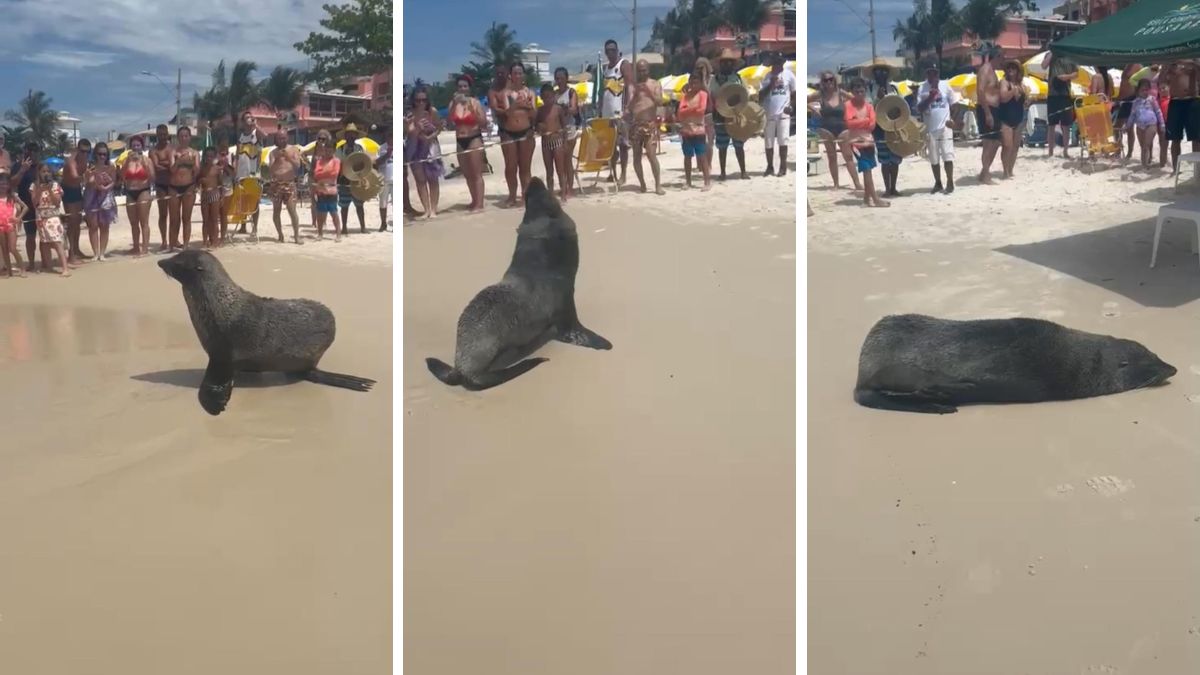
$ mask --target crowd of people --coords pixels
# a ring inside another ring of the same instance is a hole
[[[214,144],[197,151],[189,126],[179,127],[173,140],[168,125],[158,125],[150,148],[141,134],[128,138],[128,151],[118,159],[106,143],[80,139],[71,155],[59,161],[44,155],[35,141],[24,144],[20,158],[8,155],[0,138],[0,274],[23,277],[23,271],[57,271],[63,276],[86,262],[108,260],[109,234],[119,215],[117,196],[123,194],[132,237],[130,255],[140,257],[151,252],[151,206],[156,203],[160,253],[181,250],[191,246],[194,209],[199,201],[202,246],[209,249],[224,246],[236,233],[256,235],[261,209],[254,205],[239,222],[228,222],[237,186],[249,180],[271,201],[278,242],[285,242],[281,213],[288,213],[294,242],[302,245],[297,205],[303,191],[309,195],[318,240],[323,238],[328,220],[335,240],[348,233],[350,207],[354,206],[361,232],[366,233],[364,206],[340,167],[343,160],[357,149],[362,133],[352,122],[338,132],[339,148],[329,130],[319,130],[314,146],[307,152],[289,142],[288,134],[283,128],[269,135],[259,128],[253,115],[245,113],[234,133],[217,132]],[[373,165],[383,176],[379,198],[381,231],[385,231],[392,180],[392,151],[387,129],[379,129],[382,142]],[[91,254],[86,256],[80,244],[86,227]],[[269,144],[274,146],[266,162],[260,164],[263,149]],[[23,229],[25,260],[17,243]],[[40,253],[41,266],[35,265],[35,256]]]
[[[552,190],[557,183],[563,202],[573,197],[575,149],[585,125],[585,105],[572,85],[566,68],[555,69],[552,83],[544,83],[537,94],[527,85],[525,66],[520,62],[498,64],[484,103],[472,95],[473,79],[465,73],[456,78],[456,93],[443,119],[431,104],[428,90],[420,86],[412,92],[404,123],[404,212],[407,217],[435,218],[439,210],[440,185],[447,171],[438,136],[449,125],[454,129],[457,163],[470,191],[470,214],[484,210],[484,171],[490,166],[485,149],[500,145],[508,194],[504,207],[518,206],[534,171],[534,158],[539,139],[547,186]],[[730,83],[743,83],[736,71],[741,58],[732,50],[720,54],[716,71],[708,58],[698,58],[676,106],[665,106],[661,83],[651,77],[649,64],[642,59],[635,63],[622,57],[614,39],[603,45],[607,61],[603,66],[597,116],[611,122],[617,141],[609,166],[609,181],[625,186],[630,157],[642,193],[650,192],[644,169],[648,163],[655,195],[665,194],[658,158],[664,125],[678,131],[685,164],[685,185],[692,189],[694,166],[704,192],[712,188],[714,155],[719,159],[719,180],[727,180],[727,151],[732,144],[740,178],[748,179],[743,141],[730,137],[727,120],[716,109],[716,91]],[[766,176],[785,176],[791,117],[795,111],[796,78],[777,54],[756,95],[765,110]],[[413,209],[408,189],[411,174],[422,210]],[[492,117],[498,125],[498,142],[488,144]],[[775,166],[775,147],[778,151],[778,171]]]
[[[1113,135],[1107,140],[1126,161],[1132,158],[1136,142],[1141,146],[1140,166],[1151,170],[1154,145],[1159,146],[1159,168],[1166,167],[1169,143],[1173,170],[1177,172],[1182,140],[1190,140],[1193,151],[1200,151],[1200,89],[1199,66],[1192,60],[1160,65],[1127,64],[1118,85],[1105,65],[1095,65],[1085,93],[1106,107],[1113,124]],[[884,130],[880,127],[875,108],[885,96],[901,94],[893,81],[898,69],[880,62],[870,69],[871,80],[856,78],[844,89],[833,72],[821,72],[816,92],[809,95],[809,114],[823,145],[834,187],[840,187],[841,165],[845,166],[856,191],[862,192],[865,206],[889,207],[881,197],[900,197],[897,184],[902,157],[888,147]],[[1032,96],[1023,83],[1027,69],[1019,60],[1004,60],[998,47],[986,45],[980,50],[981,64],[976,68],[974,114],[983,150],[978,182],[983,185],[994,184],[993,166],[998,158],[1001,180],[1014,177],[1019,148],[1024,145]],[[954,132],[963,130],[967,103],[941,76],[938,60],[931,60],[921,67],[925,80],[904,99],[911,114],[924,123],[923,152],[933,171],[932,193],[954,192]],[[1071,90],[1081,71],[1078,63],[1049,51],[1041,64],[1047,76],[1046,117],[1046,157],[1053,157],[1061,135],[1062,157],[1068,158],[1072,127],[1075,123],[1078,93]],[[876,189],[873,174],[878,167],[883,178],[883,195]]]

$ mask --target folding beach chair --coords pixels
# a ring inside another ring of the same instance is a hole
[[[1076,119],[1083,144],[1090,155],[1096,155],[1121,157],[1121,148],[1113,141],[1113,130],[1111,113],[1112,103],[1097,95],[1089,95],[1075,99]]]
[[[597,185],[601,179],[600,173],[607,169],[617,146],[617,131],[614,120],[603,118],[596,118],[587,122],[582,131],[576,155],[574,174],[578,189],[583,190],[581,173],[585,172],[597,174],[592,187]]]

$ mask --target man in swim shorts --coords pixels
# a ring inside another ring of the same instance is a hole
[[[154,167],[155,183],[154,198],[158,206],[158,222],[161,238],[160,252],[168,250],[168,236],[167,232],[169,215],[170,189],[170,178],[175,159],[175,148],[170,143],[169,129],[164,123],[156,126],[155,146],[150,150],[150,157]]]
[[[629,84],[634,81],[634,69],[630,62],[621,57],[619,47],[615,40],[609,38],[604,45],[604,51],[607,58],[603,73],[603,90],[601,94],[601,117],[612,120],[617,129],[617,141],[619,150],[620,174],[616,179],[616,166],[618,153],[614,152],[610,164],[611,180],[616,180],[619,186],[625,184],[629,153],[629,144],[628,129],[623,119],[623,111],[627,108],[631,95]]]
[[[309,165],[295,145],[288,145],[287,132],[281,129],[274,133],[275,147],[269,158],[269,178],[265,191],[272,201],[274,222],[280,243],[285,242],[281,220],[281,206],[286,206],[292,225],[295,243],[300,244],[298,215],[296,207],[297,181],[301,168]]]
[[[72,263],[82,262],[85,257],[80,248],[81,227],[84,199],[82,186],[83,178],[90,164],[91,144],[87,139],[80,139],[77,144],[76,151],[63,167],[61,184],[63,193],[62,203],[66,215],[65,220],[66,227],[68,260]]]
[[[342,234],[348,234],[348,224],[349,206],[353,204],[360,223],[360,231],[366,233],[364,203],[353,196],[351,183],[347,178],[339,173],[338,180],[338,194],[342,223]],[[357,144],[357,140],[362,136],[355,123],[350,123],[338,134],[338,139],[346,141],[341,146],[335,150],[335,154],[344,165],[346,158],[350,155],[361,150]]]
[[[731,138],[728,133],[727,124],[729,120],[714,110],[715,143],[717,150],[720,169],[719,181],[726,180],[726,164],[728,147],[732,143],[742,179],[749,179],[745,166],[744,142]],[[714,76],[710,97],[715,97],[720,88],[731,83],[742,84],[742,79],[735,69],[738,62],[738,55],[731,50],[727,49],[720,55],[719,72]]]
[[[1178,159],[1181,153],[1181,141],[1186,137],[1191,143],[1193,153],[1200,150],[1200,105],[1197,101],[1197,96],[1200,91],[1200,80],[1197,64],[1191,61],[1180,61],[1167,65],[1165,73],[1171,94],[1165,122],[1167,140],[1170,142],[1173,173],[1179,172]]]

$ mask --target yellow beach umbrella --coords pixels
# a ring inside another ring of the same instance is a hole
[[[895,83],[898,91],[901,96],[907,97],[915,90],[919,88],[919,83],[909,80],[903,80]]]
[[[947,80],[947,84],[965,98],[973,99],[976,82],[976,75],[973,73],[964,73],[955,76]]]
[[[738,75],[746,86],[752,90],[756,90],[760,88],[762,80],[770,73],[770,67],[763,65],[746,66],[738,71]]]
[[[590,81],[574,83],[572,87],[581,101],[590,101],[592,97],[594,88],[594,82]]]

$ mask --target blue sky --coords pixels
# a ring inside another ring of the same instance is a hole
[[[162,122],[174,115],[174,87],[177,69],[183,69],[183,106],[188,108],[194,92],[208,88],[213,70],[219,61],[253,60],[258,64],[257,78],[265,77],[276,64],[305,68],[306,58],[291,46],[319,27],[322,0],[201,0],[21,0],[1,0],[5,52],[0,71],[0,111],[10,110],[31,89],[46,91],[54,107],[82,120],[81,131],[90,138],[104,138],[110,129],[128,132]],[[154,78],[139,74],[144,70],[157,73],[172,87],[170,92]]]
[[[506,23],[516,32],[516,40],[523,45],[534,43],[550,52],[551,67],[564,66],[575,73],[584,62],[594,62],[606,39],[617,39],[624,54],[631,52],[631,26],[628,16],[632,0],[512,0],[501,4],[482,0],[454,0],[447,2],[428,0],[405,0],[403,10],[403,52],[402,69],[405,82],[411,83],[417,76],[429,81],[441,81],[470,59],[471,41],[482,42],[484,33],[494,21]],[[655,16],[664,15],[675,4],[674,0],[638,0],[638,48],[642,47],[649,38]]]
[[[870,60],[871,44],[866,21],[868,14],[868,0],[807,0],[808,44],[805,50],[808,56],[807,71],[810,83],[816,79],[815,74],[825,69],[836,70],[841,64],[850,65]],[[874,0],[877,53],[882,56],[893,56],[896,48],[892,30],[898,20],[906,19],[913,11],[912,0]]]

